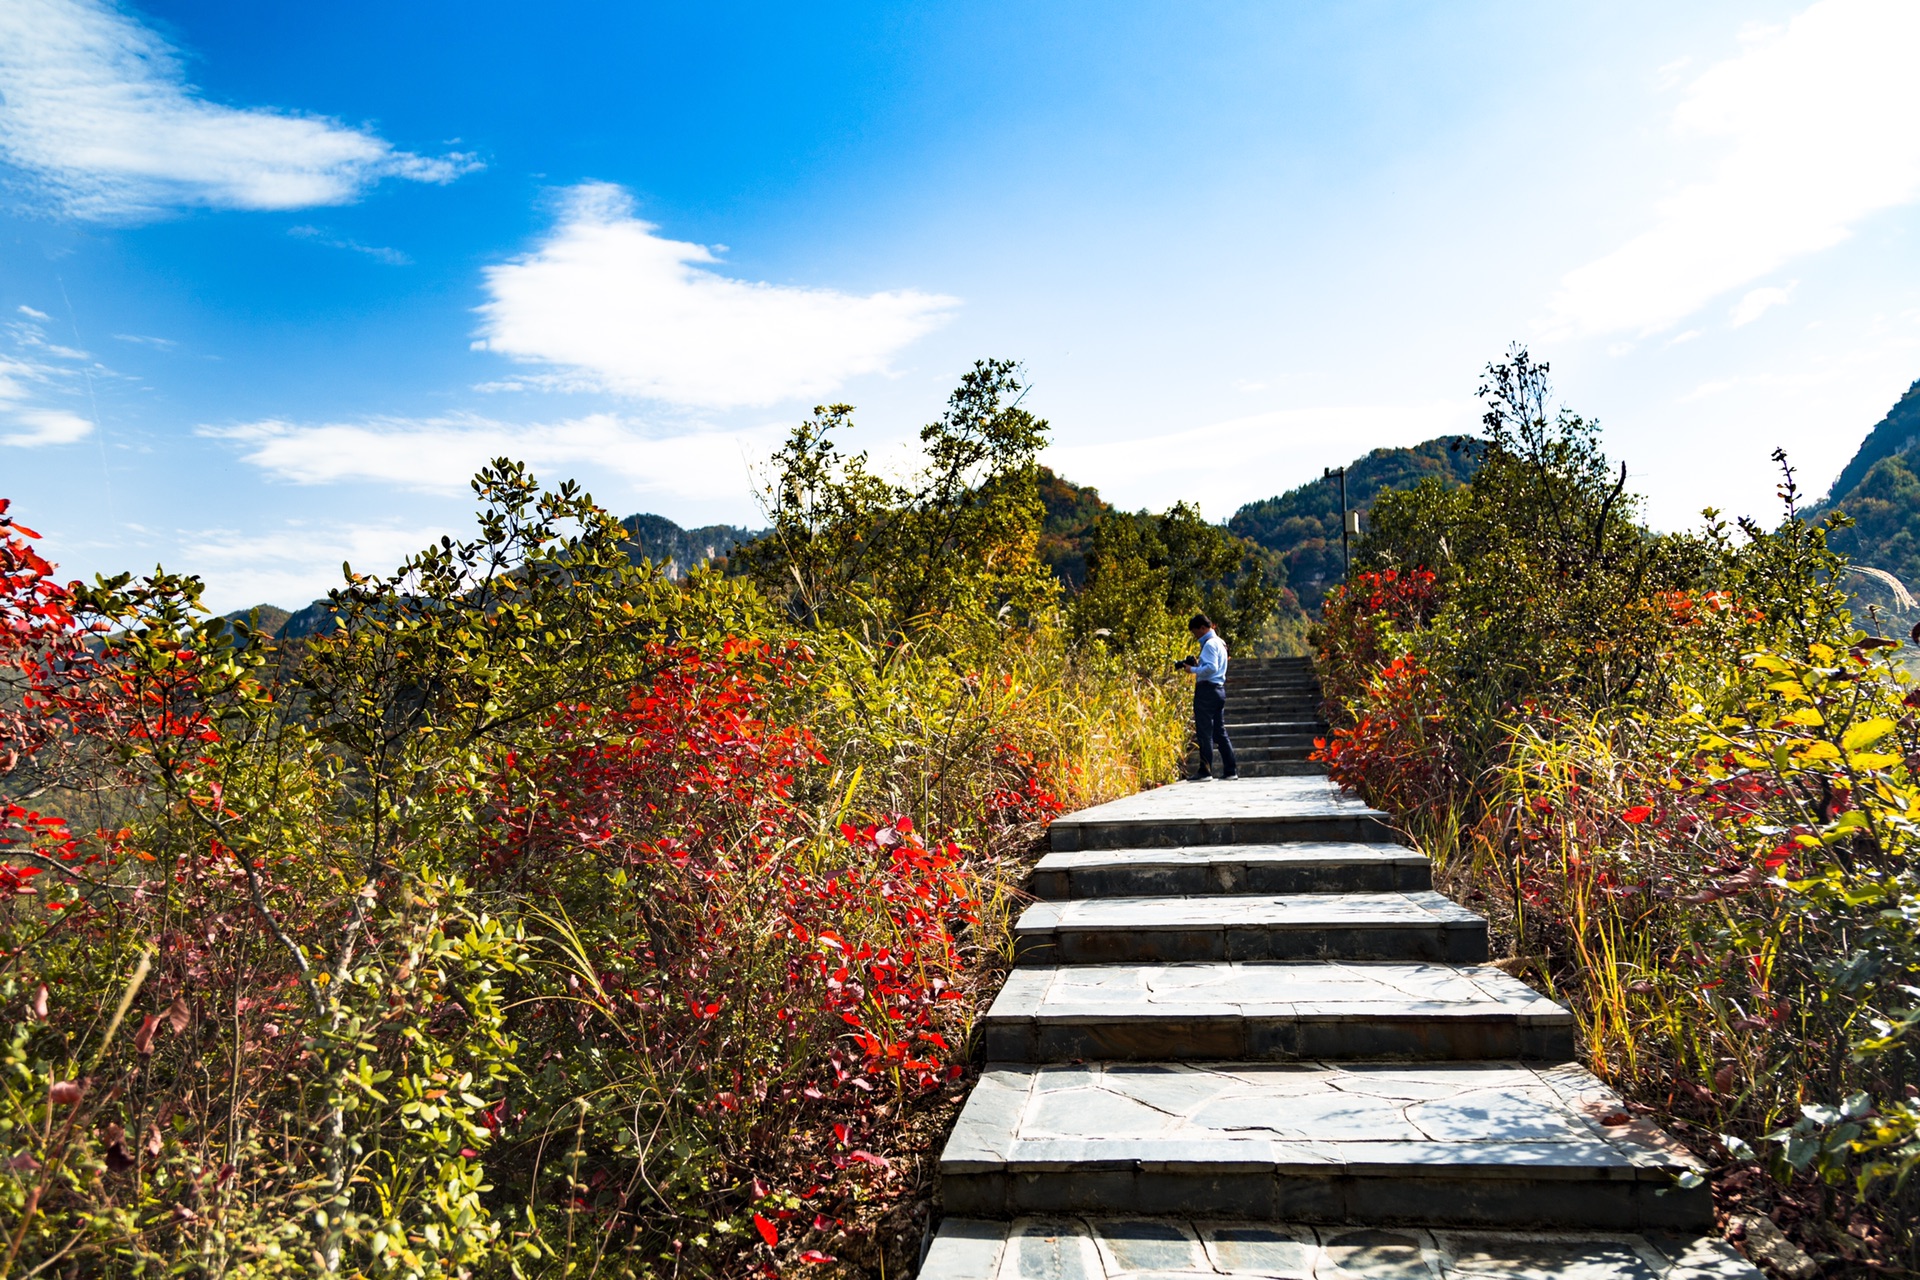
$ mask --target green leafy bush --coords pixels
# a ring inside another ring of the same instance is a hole
[[[1489,369],[1486,461],[1464,490],[1418,489],[1383,498],[1363,554],[1375,570],[1330,595],[1319,653],[1337,727],[1320,750],[1336,777],[1392,808],[1438,859],[1450,887],[1492,915],[1511,952],[1506,963],[1575,1009],[1593,1069],[1713,1158],[1721,1205],[1771,1212],[1819,1256],[1882,1267],[1918,1264],[1914,1173],[1920,1154],[1920,853],[1912,816],[1920,807],[1920,698],[1899,660],[1900,643],[1857,625],[1840,584],[1847,564],[1827,543],[1839,520],[1808,524],[1786,471],[1782,523],[1729,530],[1711,515],[1700,535],[1656,537],[1633,524],[1633,505],[1586,423],[1562,410],[1549,418],[1546,368],[1518,353]]]
[[[1183,721],[1176,688],[1074,643],[1031,559],[1035,509],[1019,490],[1038,428],[1006,403],[1006,368],[978,368],[931,439],[932,481],[877,488],[802,439],[779,487],[838,505],[788,511],[786,548],[749,578],[701,572],[678,584],[628,562],[625,530],[570,484],[549,493],[505,460],[477,478],[478,533],[429,548],[387,576],[355,576],[327,600],[331,631],[289,643],[208,615],[188,577],[62,585],[0,506],[0,1009],[0,1202],[9,1274],[740,1275],[811,1266],[818,1275],[901,1273],[923,1226],[933,1147],[961,1093],[972,1018],[1009,950],[1008,925],[1035,836],[1052,813],[1173,775]]]

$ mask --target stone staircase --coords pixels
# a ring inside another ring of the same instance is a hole
[[[1398,842],[1385,817],[1315,775],[1298,741],[1316,727],[1318,696],[1304,664],[1270,663],[1229,696],[1265,776],[1169,786],[1058,819],[1030,887],[1037,899],[1016,924],[1017,966],[978,1028],[986,1065],[940,1158],[944,1220],[922,1263],[922,1280],[1189,1280],[1222,1276],[1306,1280],[1480,1280],[1497,1276],[1591,1280],[1756,1280],[1757,1274],[1725,1244],[1704,1237],[1712,1212],[1706,1188],[1679,1185],[1696,1162],[1660,1131],[1632,1116],[1575,1058],[1571,1014],[1486,961],[1486,922],[1432,890],[1428,859]]]
[[[1227,728],[1236,749],[1241,777],[1263,777],[1324,773],[1324,769],[1308,760],[1316,736],[1327,732],[1320,710],[1320,693],[1309,658],[1281,658],[1275,659],[1231,660],[1228,673]],[[1197,768],[1198,753],[1189,753],[1189,768]]]

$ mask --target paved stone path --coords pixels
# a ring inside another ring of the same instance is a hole
[[[1017,967],[980,1025],[986,1066],[940,1158],[944,1220],[920,1271],[924,1280],[1189,1280],[1224,1276],[1278,1280],[1479,1280],[1483,1277],[1597,1280],[1756,1280],[1757,1274],[1724,1243],[1706,1238],[1712,1208],[1705,1188],[1679,1185],[1698,1163],[1575,1063],[1571,1014],[1485,962],[1486,922],[1433,891],[1427,858],[1395,841],[1385,816],[1337,790],[1307,760],[1299,740],[1320,731],[1311,670],[1297,660],[1233,665],[1243,779],[1174,785],[1059,819],[1030,886],[1037,899],[1016,925]]]

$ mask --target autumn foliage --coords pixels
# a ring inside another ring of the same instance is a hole
[[[920,1237],[933,1141],[964,1089],[970,1022],[1004,955],[1012,882],[1047,817],[1175,758],[1173,701],[1125,672],[1084,670],[1041,623],[979,625],[966,643],[886,645],[776,615],[749,584],[707,575],[679,585],[628,561],[620,528],[569,485],[548,493],[504,463],[475,481],[483,515],[473,540],[430,548],[388,576],[357,576],[330,597],[332,630],[286,644],[205,612],[188,577],[64,585],[0,506],[0,984],[7,1024],[0,1068],[0,1274],[58,1274],[697,1275],[899,1273]]]
[[[1490,461],[1463,492],[1410,495],[1360,548],[1370,570],[1330,596],[1318,642],[1332,728],[1317,750],[1337,779],[1390,810],[1435,858],[1447,887],[1492,918],[1504,965],[1574,1008],[1591,1067],[1710,1160],[1722,1214],[1766,1214],[1834,1269],[1920,1267],[1914,1179],[1920,1158],[1920,850],[1911,816],[1920,806],[1920,704],[1905,643],[1849,609],[1844,563],[1826,544],[1835,522],[1811,523],[1798,512],[1791,471],[1783,471],[1783,522],[1662,537],[1639,528],[1586,423],[1545,417],[1543,366],[1491,369]],[[1501,400],[1517,378],[1532,389]]]

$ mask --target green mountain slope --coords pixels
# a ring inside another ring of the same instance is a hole
[[[1087,570],[1087,554],[1092,544],[1094,522],[1099,515],[1114,510],[1093,487],[1074,484],[1043,466],[1039,470],[1040,494],[1046,512],[1037,550],[1039,557],[1071,592],[1085,584]]]
[[[1836,506],[1862,486],[1874,466],[1884,460],[1910,452],[1920,437],[1920,381],[1915,381],[1883,419],[1871,430],[1855,455],[1837,477],[1826,499],[1825,506]]]
[[[669,580],[677,580],[691,569],[710,562],[724,562],[736,546],[761,536],[760,532],[729,525],[717,525],[685,529],[666,517],[648,513],[627,516],[620,524],[629,531],[628,555],[637,563],[644,559],[663,567]]]
[[[1286,581],[1309,613],[1317,609],[1326,590],[1342,580],[1340,493],[1337,481],[1316,479],[1272,498],[1244,505],[1229,521],[1228,529],[1273,551],[1286,566]],[[1408,488],[1431,476],[1450,484],[1465,483],[1478,467],[1478,454],[1473,437],[1443,436],[1409,448],[1376,448],[1348,466],[1346,482],[1348,508],[1366,510],[1381,491]]]
[[[1891,574],[1910,592],[1920,591],[1920,381],[1915,382],[1871,431],[1836,480],[1826,499],[1814,511],[1838,510],[1853,519],[1853,526],[1835,531],[1829,542],[1857,565]],[[1903,631],[1920,618],[1920,611],[1885,582],[1865,574],[1850,574],[1846,585],[1855,598],[1857,616],[1870,604],[1889,615],[1884,621],[1890,630]]]
[[[1302,633],[1326,588],[1341,579],[1339,493],[1332,482],[1313,480],[1278,496],[1243,506],[1229,521],[1229,531],[1258,543],[1272,555],[1281,586],[1293,589],[1281,606],[1280,630]],[[1038,554],[1071,593],[1084,585],[1096,518],[1115,509],[1093,487],[1078,485],[1041,467],[1040,488],[1045,514]],[[1409,487],[1430,475],[1456,484],[1471,476],[1475,463],[1466,437],[1442,437],[1408,449],[1376,449],[1349,466],[1348,505],[1364,510],[1381,490]],[[629,553],[636,563],[644,559],[664,568],[669,578],[677,579],[694,566],[710,562],[724,563],[735,546],[760,536],[759,532],[726,524],[686,529],[666,517],[641,512],[620,521],[630,534]],[[314,634],[331,625],[331,615],[323,600],[291,613],[271,605],[259,606],[262,631],[290,638]]]

